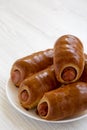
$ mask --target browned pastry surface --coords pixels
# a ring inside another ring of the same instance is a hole
[[[87,54],[85,54],[85,62],[84,69],[80,78],[79,81],[87,82]]]
[[[65,85],[55,90],[53,90],[44,94],[44,95],[38,104],[37,108],[38,114],[39,114],[41,118],[48,120],[59,120],[69,117],[74,116],[74,115],[79,113],[87,109],[87,83],[81,82],[77,82],[75,83],[70,84],[66,85]]]
[[[11,71],[11,78],[13,82],[16,86],[19,86],[20,84],[25,78],[30,76],[33,75],[33,74],[38,72],[44,69],[53,64],[53,49],[48,49],[46,50],[34,53],[30,55],[23,58],[17,60],[13,65]]]
[[[54,46],[54,66],[56,75],[58,80],[63,83],[68,83],[73,82],[80,78],[81,75],[83,71],[85,62],[84,57],[83,46],[80,40],[76,37],[72,35],[65,35],[61,37],[56,41],[56,42]]]
[[[44,70],[37,73],[32,76],[25,79],[21,84],[19,88],[19,100],[22,106],[27,109],[31,109],[31,108],[35,107],[44,94],[46,92],[54,89],[60,86],[61,85],[57,80],[55,74],[53,65],[49,67]]]

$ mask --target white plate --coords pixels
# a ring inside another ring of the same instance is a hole
[[[9,80],[6,86],[6,90],[7,96],[9,100],[13,107],[26,116],[30,118],[32,118],[36,120],[47,122],[52,123],[62,123],[75,121],[83,118],[87,116],[87,111],[84,112],[78,115],[71,117],[73,118],[64,119],[66,120],[54,121],[50,121],[42,119],[36,114],[35,109],[31,110],[28,111],[23,108],[20,104],[18,98],[18,88],[15,87],[11,81],[12,80]]]

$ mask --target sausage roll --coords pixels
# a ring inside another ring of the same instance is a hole
[[[13,82],[16,86],[19,86],[20,84],[25,78],[30,76],[37,72],[38,72],[44,69],[53,64],[53,49],[47,49],[47,50],[34,53],[33,54],[17,60],[13,65],[11,71],[11,78]]]
[[[29,109],[33,108],[37,105],[39,101],[42,97],[45,92],[52,90],[60,86],[60,84],[57,80],[55,74],[53,65],[35,74],[30,77],[26,78],[21,84],[19,88],[18,94],[19,100],[21,104],[24,108]]]
[[[75,116],[75,114],[79,114],[81,112],[85,111],[87,108],[87,83],[81,82],[77,82],[73,83],[70,84],[66,85],[65,85],[57,89],[53,90],[49,92],[46,92],[38,104],[37,108],[38,114],[39,114],[41,118],[48,120],[59,120],[73,116]]]
[[[84,58],[84,54],[83,50],[84,52],[83,46],[80,40],[76,37],[72,35],[65,35],[61,37],[56,41],[56,42],[54,46],[54,65],[56,76],[58,80],[59,81],[63,83],[70,83],[75,81],[79,79],[83,71],[84,67],[85,60]]]

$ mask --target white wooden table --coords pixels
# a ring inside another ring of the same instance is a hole
[[[0,130],[5,130],[9,129],[10,130],[87,130],[87,117],[77,121],[69,123],[59,124],[54,124],[46,123],[34,120],[26,117],[13,108],[9,102],[7,98],[5,88],[6,90],[6,84],[8,80],[10,72],[11,67],[13,63],[16,59],[20,58],[33,52],[53,47],[54,44],[57,38],[62,35],[67,34],[71,34],[75,35],[80,38],[84,45],[84,49],[86,53],[87,47],[87,0],[0,0]]]

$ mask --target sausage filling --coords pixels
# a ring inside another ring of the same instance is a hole
[[[40,104],[38,110],[38,114],[41,116],[46,116],[48,112],[48,106],[46,102],[44,102]]]
[[[20,97],[22,101],[27,101],[27,100],[29,97],[29,95],[27,91],[25,90],[21,92]]]
[[[75,69],[72,67],[66,67],[63,71],[61,76],[63,80],[68,82],[69,81],[73,81],[76,77],[77,74]]]
[[[19,70],[16,70],[12,72],[12,77],[11,77],[14,84],[17,84],[19,82],[20,78],[21,75]]]

